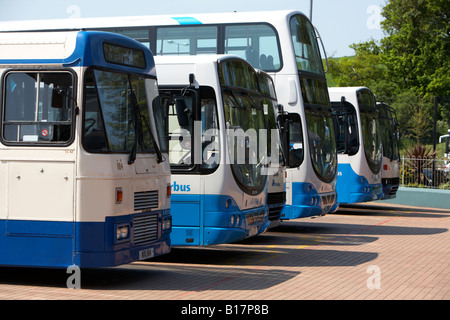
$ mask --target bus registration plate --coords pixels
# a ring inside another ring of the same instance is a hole
[[[151,258],[154,256],[154,248],[151,248],[147,249],[139,251],[139,260],[143,260]]]
[[[256,226],[252,226],[250,230],[249,231],[249,237],[255,236],[256,235],[258,231],[258,227]]]

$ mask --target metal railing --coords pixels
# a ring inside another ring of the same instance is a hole
[[[400,180],[402,187],[434,188],[446,189],[450,190],[450,161],[445,159],[423,158],[408,158],[403,156],[401,159]]]

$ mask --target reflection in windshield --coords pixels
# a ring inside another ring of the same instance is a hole
[[[373,173],[377,173],[380,171],[382,158],[382,144],[379,129],[378,119],[376,118],[376,114],[367,112],[361,112],[361,124],[363,135],[363,139],[364,149],[369,166]]]
[[[382,159],[382,143],[379,124],[378,113],[376,106],[375,98],[372,92],[367,89],[362,89],[357,92],[357,98],[360,109],[361,125],[363,137],[364,151],[371,171],[376,174],[380,171]]]
[[[263,161],[258,154],[259,149],[258,145],[260,130],[265,128],[263,111],[259,104],[255,104],[255,100],[259,101],[260,97],[256,96],[252,97],[249,95],[244,96],[238,95],[230,90],[224,90],[223,98],[229,148],[228,149],[231,162],[231,166],[236,179],[247,191],[250,190],[255,194],[260,192],[264,186],[264,182],[267,176],[263,174],[262,167]]]
[[[394,111],[389,109],[391,108],[386,105],[382,104],[383,105],[378,105],[380,114],[379,120],[382,139],[383,149],[383,155],[391,160],[399,160],[398,139],[396,128],[396,123]]]
[[[317,43],[314,29],[310,22],[303,15],[296,15],[291,18],[290,25],[292,38],[298,70],[319,74],[323,74],[323,70],[322,61]]]
[[[336,102],[332,103],[333,113],[334,118],[333,118],[335,129],[335,133],[337,153],[342,154],[354,155],[358,152],[359,148],[359,133],[357,117],[356,110],[353,105],[348,102],[344,100],[339,103]]]
[[[84,125],[84,147],[90,152],[108,152],[131,153],[134,147],[137,152],[156,152],[153,135],[151,129],[156,123],[162,123],[161,119],[150,119],[148,104],[149,98],[151,103],[157,98],[154,94],[147,92],[146,81],[155,82],[157,80],[138,78],[125,74],[91,69],[87,71],[86,76],[87,87],[85,89],[86,103]]]
[[[306,116],[308,127],[308,133],[309,145],[313,166],[319,178],[325,181],[330,181],[335,177],[337,165],[336,150],[336,144],[334,136],[334,127],[331,115],[331,113],[317,112],[310,109],[306,111]]]

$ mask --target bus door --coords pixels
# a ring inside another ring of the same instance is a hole
[[[4,76],[5,84],[1,142],[5,145],[2,160],[7,166],[6,227],[6,238],[15,250],[11,254],[11,263],[20,263],[21,259],[28,261],[32,260],[34,265],[40,265],[40,261],[56,259],[55,264],[67,265],[72,263],[72,254],[74,230],[75,162],[76,152],[69,146],[73,140],[74,131],[72,127],[73,111],[73,74],[69,72],[11,71]],[[14,246],[15,242],[21,246]]]

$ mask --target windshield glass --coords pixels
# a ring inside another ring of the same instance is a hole
[[[224,90],[223,97],[229,149],[228,149],[233,173],[240,186],[246,191],[252,190],[251,194],[259,193],[263,189],[266,177],[262,172],[262,164],[263,162],[258,153],[259,149],[259,138],[260,130],[265,128],[263,111],[259,104],[255,104],[255,100],[260,103],[260,98],[256,95],[252,97],[228,90]]]
[[[263,107],[267,130],[267,155],[271,158],[270,162],[273,164],[280,164],[284,162],[284,154],[286,154],[282,148],[283,147],[280,141],[281,132],[280,132],[278,123],[276,118],[278,111],[278,104],[274,85],[272,80],[266,73],[258,72],[258,79],[262,95]]]
[[[356,111],[353,105],[345,101],[339,102],[332,102],[333,114],[334,118],[333,119],[335,132],[336,144],[337,153],[342,154],[354,155],[358,152],[359,148],[359,136],[357,116]]]
[[[308,135],[310,151],[313,167],[316,173],[321,180],[328,182],[332,180],[335,176],[337,167],[336,146],[334,131],[334,126],[331,112],[326,112],[322,111],[318,112],[311,109],[306,109],[306,116],[308,127]]]
[[[399,160],[398,148],[398,144],[396,130],[395,118],[393,113],[390,108],[385,105],[378,105],[379,109],[379,117],[381,134],[382,138],[383,150],[383,155],[391,160]]]
[[[263,169],[264,159],[265,154],[260,154],[259,139],[260,131],[265,129],[264,115],[261,100],[261,93],[259,92],[258,79],[255,70],[246,62],[242,60],[230,59],[219,64],[219,78],[221,83],[227,135],[229,157],[233,174],[238,184],[243,191],[249,194],[257,194],[261,192],[265,186],[266,176]]]
[[[290,28],[297,66],[298,70],[309,72],[322,75],[324,73],[323,68],[322,61],[316,39],[314,28],[307,18],[301,15],[294,15],[290,21]]]
[[[321,180],[328,182],[334,178],[336,173],[336,145],[334,128],[332,115],[330,110],[330,104],[326,80],[323,69],[321,56],[317,42],[314,28],[308,19],[302,15],[294,15],[290,21],[290,27],[292,42],[300,80],[301,91],[306,114],[306,122],[311,159],[316,173]]]
[[[90,69],[85,74],[85,101],[83,142],[86,150],[92,152],[130,153],[135,148],[136,152],[155,152],[155,143],[152,130],[157,123],[162,123],[161,119],[153,119],[158,114],[153,111],[151,118],[148,110],[155,110],[148,107],[156,104],[155,99],[159,99],[153,91],[148,92],[148,88],[156,87],[156,79],[146,79],[127,74]]]
[[[357,92],[358,103],[360,108],[361,124],[364,149],[368,164],[372,172],[376,174],[380,171],[382,159],[382,142],[377,109],[374,95],[368,90],[364,89]]]

